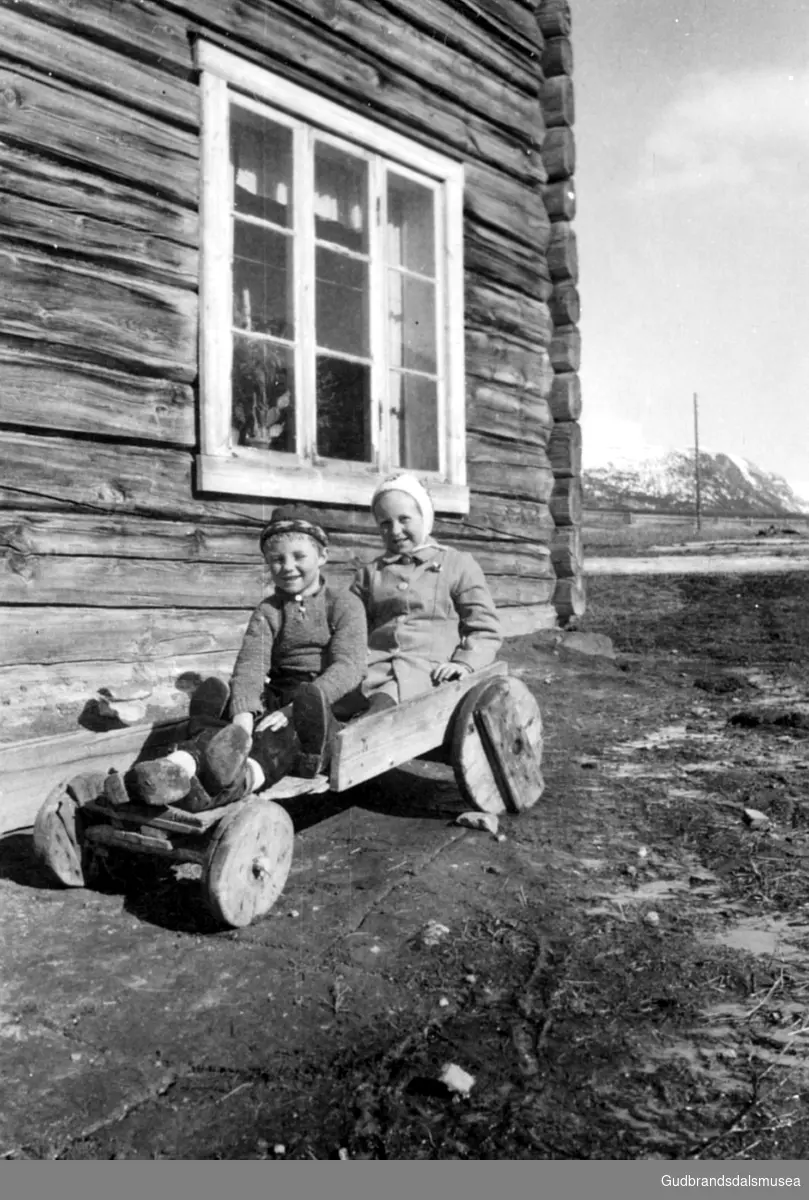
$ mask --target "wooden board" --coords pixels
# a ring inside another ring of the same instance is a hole
[[[292,820],[283,808],[269,799],[255,798],[225,815],[216,829],[209,848],[203,889],[207,903],[214,916],[225,925],[242,928],[267,913],[281,894],[291,867],[294,837]]]
[[[183,738],[185,730],[185,723],[172,723],[163,726],[141,725],[105,733],[80,732],[30,740],[0,748],[0,833],[31,827],[41,806],[50,792],[63,781],[83,771],[101,770],[105,773],[110,768],[126,770],[140,754],[158,752]]]
[[[226,810],[222,807],[198,813],[191,813],[171,805],[157,809],[134,803],[130,803],[112,808],[100,802],[92,801],[87,806],[88,811],[97,816],[105,818],[114,825],[152,826],[156,829],[185,834],[203,834],[218,822]]]
[[[59,782],[48,795],[37,812],[33,830],[33,846],[35,856],[55,880],[68,887],[83,887],[85,883],[76,815],[78,805],[76,799],[71,795],[65,782]]]
[[[467,694],[455,714],[452,727],[449,758],[454,770],[457,784],[465,802],[476,810],[498,814],[507,811],[504,798],[475,718],[479,705],[489,694],[493,686],[491,680],[480,683]]]
[[[405,702],[393,709],[349,723],[336,737],[330,772],[331,791],[341,792],[441,745],[444,741],[451,718],[463,696],[480,682],[507,674],[507,664],[496,662],[483,670],[458,681],[441,685],[432,692]]]
[[[523,682],[515,677],[498,684],[491,702],[480,703],[477,716],[507,809],[512,812],[521,812],[533,806],[542,794],[544,787],[541,765],[543,743],[541,714],[535,698]]]
[[[487,812],[521,812],[537,802],[545,786],[541,771],[542,725],[538,704],[528,689],[519,679],[505,678],[484,684],[470,692],[458,710],[452,734],[452,761],[459,787],[466,800],[475,808]]]
[[[325,775],[317,775],[311,778],[305,778],[289,775],[259,793],[261,798],[276,801],[294,798],[302,795],[321,794],[329,790],[329,778]]]
[[[204,865],[206,861],[206,852],[187,846],[175,847],[169,839],[143,829],[139,830],[125,829],[111,825],[97,824],[87,830],[86,839],[89,846],[105,846],[132,852],[150,854],[180,862],[192,862]]]

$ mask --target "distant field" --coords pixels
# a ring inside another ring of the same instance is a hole
[[[772,527],[777,537],[792,536],[809,539],[809,516],[703,516],[701,529],[697,530],[695,517],[691,516],[646,512],[630,513],[614,510],[585,510],[583,517],[583,541],[586,554],[607,555],[611,553],[638,553],[655,546],[674,546],[686,543],[745,541]],[[765,542],[763,535],[759,540]]]

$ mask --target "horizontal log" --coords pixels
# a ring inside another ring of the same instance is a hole
[[[574,281],[564,280],[556,283],[549,301],[549,306],[554,326],[578,324],[581,315],[580,296]]]
[[[514,606],[501,606],[498,610],[498,615],[504,638],[516,637],[551,629],[557,626],[557,615],[552,603],[543,603],[530,605]]]
[[[545,206],[551,222],[564,221],[568,222],[573,220],[576,214],[576,195],[574,179],[564,179],[551,184],[546,184],[543,189],[543,195]]]
[[[576,164],[576,145],[573,130],[566,126],[561,126],[548,130],[542,145],[542,159],[549,183],[570,178],[575,174]]]
[[[88,728],[109,728],[98,714],[99,689],[105,689],[114,696],[136,691],[142,695],[146,721],[176,720],[185,717],[188,707],[188,690],[210,673],[229,679],[235,660],[235,651],[217,651],[173,656],[164,660],[155,659],[143,664],[121,663],[113,661],[35,664],[0,668],[0,694],[2,701],[0,728],[0,744],[6,745],[23,739]]]
[[[556,283],[567,280],[577,282],[579,271],[577,238],[575,230],[569,222],[561,220],[553,223],[547,254],[548,266],[552,281]]]
[[[46,668],[49,664],[92,661],[136,665],[196,654],[237,652],[249,617],[249,608],[242,611],[211,609],[203,613],[198,610],[141,608],[129,606],[107,610],[100,621],[97,607],[22,606],[0,609],[0,667],[33,664]]]
[[[405,18],[392,19],[390,6],[384,6],[377,0],[342,0],[338,5],[331,0],[297,0],[293,8],[302,16],[306,15],[341,37],[350,46],[370,54],[400,71],[416,75],[421,83],[448,95],[471,111],[476,111],[507,128],[510,122],[528,130],[536,119],[539,108],[538,101],[481,67],[476,58],[466,58],[452,42],[456,28],[449,13],[444,28],[450,36],[436,36],[435,29],[428,34],[414,24],[412,7],[407,4]],[[194,0],[194,16],[201,17],[208,14],[213,0]],[[221,6],[216,6],[217,27],[228,26]],[[268,5],[263,2],[255,5],[255,13],[266,19]],[[239,24],[243,27],[242,9],[251,10],[254,4],[243,3],[239,12]]]
[[[549,405],[555,421],[578,421],[581,415],[582,407],[581,385],[579,376],[574,372],[555,374],[549,398]]]
[[[557,526],[580,526],[582,513],[582,492],[581,479],[577,477],[563,478],[555,478],[549,502],[550,511]]]
[[[127,108],[151,114],[161,120],[170,119],[172,123],[196,128],[197,121],[194,115],[196,85],[142,61],[136,61],[108,47],[90,43],[84,36],[64,26],[57,28],[23,13],[22,6],[4,9],[3,22],[4,44],[2,54],[9,61],[31,67],[54,79],[122,102]]]
[[[472,161],[465,165],[464,209],[468,215],[503,234],[511,242],[518,241],[541,252],[546,249],[550,235],[549,221],[539,183],[535,181],[530,183],[512,178],[503,172]]]
[[[454,10],[463,9],[484,28],[491,31],[501,40],[520,51],[532,66],[537,60],[543,44],[543,38],[532,11],[528,9],[518,0],[457,0],[452,6]]]
[[[488,385],[477,385],[469,389],[467,404],[467,429],[521,442],[546,448],[553,424],[553,419],[548,402],[534,394],[509,390]]]
[[[467,465],[470,487],[483,493],[490,492],[497,494],[524,498],[545,503],[552,493],[554,485],[553,475],[545,452],[539,448],[521,449],[510,443],[499,443],[494,439],[481,434],[470,434],[467,438]]]
[[[569,37],[546,37],[541,59],[542,72],[546,79],[562,75],[571,76],[573,72],[573,48]]]
[[[3,423],[46,430],[99,434],[110,437],[146,439],[166,443],[193,446],[196,441],[194,395],[189,385],[111,370],[104,367],[44,356],[38,343],[21,339],[15,343],[0,344],[0,419]],[[35,423],[32,419],[32,401],[44,397],[48,401],[37,405]]]
[[[531,583],[552,578],[554,574],[549,546],[541,546],[528,543],[509,542],[500,546],[492,542],[465,542],[462,548],[472,554],[480,566],[494,591],[500,589],[499,595],[505,600],[512,592],[515,582],[520,580]]]
[[[467,220],[465,224],[464,243],[464,262],[467,273],[489,283],[505,285],[543,302],[549,301],[553,286],[549,273],[545,253],[516,241],[486,226]]]
[[[64,438],[0,431],[0,507],[17,509],[22,505],[34,509],[49,508],[59,501],[104,512],[125,512],[153,515],[200,517],[217,513],[232,521],[237,507],[193,500],[191,473],[192,458],[188,452],[96,444]]]
[[[271,589],[267,576],[257,567],[236,567],[231,564],[172,564],[163,559],[144,562],[130,559],[51,557],[23,561],[6,557],[0,572],[0,604],[41,607],[63,605],[100,609],[120,609],[129,599],[136,608],[171,609],[172,603],[196,611],[195,619],[189,610],[188,627],[192,630],[194,618],[204,631],[210,611],[236,611],[240,617],[245,610],[254,608]],[[496,602],[519,602],[529,595],[532,601],[549,598],[545,589],[537,592],[534,584],[553,577],[549,548],[514,542],[501,550],[481,542],[481,548],[464,543],[485,572]],[[340,570],[335,564],[328,576],[338,587],[348,586],[355,572],[352,565]],[[213,650],[220,653],[222,646],[216,645]]]
[[[485,381],[493,381],[548,397],[553,383],[554,374],[547,349],[540,346],[529,347],[493,332],[466,329],[466,374]]]
[[[0,60],[0,127],[5,137],[18,144],[25,144],[87,170],[90,166],[145,190],[195,207],[198,197],[198,135],[172,126],[121,104],[46,77],[31,68],[5,66]]]
[[[501,543],[514,540],[524,540],[541,545],[549,545],[555,527],[548,503],[517,497],[494,494],[472,493],[469,512],[462,525],[455,525],[451,522],[438,520],[435,527],[436,535],[461,548],[465,547],[465,537],[473,534],[494,539]]]
[[[31,243],[35,254],[38,250],[67,252],[98,263],[101,270],[112,270],[196,290],[198,286],[199,268],[197,250],[143,230],[136,230],[113,220],[101,219],[76,209],[75,205],[81,202],[81,193],[75,188],[73,196],[54,196],[53,190],[46,203],[32,197],[27,177],[5,171],[2,177],[2,187],[9,190],[0,192],[0,236],[10,241]]]
[[[173,723],[159,726],[147,725],[101,733],[84,730],[56,733],[0,747],[0,834],[31,827],[42,804],[54,787],[79,775],[95,771],[104,774],[110,769],[127,770],[140,755],[151,757],[166,751],[184,735],[184,725]]]
[[[581,575],[583,568],[583,552],[581,528],[572,527],[559,527],[555,530],[551,545],[551,559],[557,578],[571,578]]]
[[[196,563],[89,556],[38,556],[7,552],[0,564],[0,603],[44,605],[66,604],[87,607],[123,607],[129,602],[138,607],[217,609],[244,609],[256,606],[270,586],[263,565],[201,562]]]
[[[101,358],[105,363],[134,364],[138,370],[181,382],[191,382],[197,377],[197,295],[177,287],[133,278],[122,272],[102,271],[88,263],[66,262],[42,252],[35,254],[0,249],[0,267],[4,276],[4,286],[0,293],[0,332],[58,345],[77,346]]]
[[[547,304],[506,288],[477,282],[467,274],[465,290],[465,308],[466,322],[469,327],[487,331],[492,329],[526,343],[549,346],[554,329]]]
[[[545,38],[549,38],[569,35],[571,31],[571,12],[569,0],[540,0],[536,14],[540,29]]]
[[[582,452],[582,430],[578,422],[574,421],[554,422],[548,445],[548,455],[555,478],[581,474]]]
[[[487,582],[493,599],[497,608],[519,605],[532,605],[550,603],[553,598],[557,580],[549,560],[547,573],[544,577],[524,576],[502,576],[489,572],[487,576]]]
[[[38,152],[36,146],[16,146],[9,142],[0,142],[0,177],[3,187],[18,197],[40,202],[63,212],[65,218],[89,218],[123,228],[122,237],[133,237],[137,232],[157,241],[154,257],[162,265],[188,274],[189,261],[184,248],[197,249],[199,227],[197,211],[147,191],[140,190],[138,185],[107,178],[92,169],[82,169],[76,164],[66,166]],[[171,248],[174,242],[181,243],[173,258]]]
[[[522,53],[518,53],[513,37],[504,37],[503,27],[489,20],[484,27],[464,12],[465,5],[438,0],[421,0],[416,7],[407,0],[386,0],[386,9],[398,15],[400,27],[408,31],[416,22],[422,34],[434,39],[440,30],[442,44],[499,78],[508,82],[529,96],[537,96],[539,77],[537,63],[540,42],[536,26],[531,31],[531,44],[517,43]],[[479,7],[475,17],[487,15]],[[524,23],[523,28],[530,29],[530,23]],[[381,5],[372,6],[385,12]]]
[[[566,623],[574,619],[579,619],[586,613],[586,585],[583,575],[557,581],[553,599],[554,606],[561,621]]]
[[[575,122],[575,94],[573,81],[569,74],[558,74],[546,79],[541,90],[541,99],[545,124],[547,129],[563,126],[573,126]]]
[[[574,326],[560,326],[555,328],[550,348],[550,357],[555,371],[562,372],[577,372],[580,366],[581,358],[581,336],[579,330]]]
[[[249,524],[220,524],[182,520],[145,518],[123,513],[31,512],[26,510],[0,512],[0,549],[23,556],[72,555],[89,555],[113,558],[154,559],[188,562],[223,562],[261,566],[262,560],[259,550],[259,528]],[[369,520],[366,533],[375,532]]]

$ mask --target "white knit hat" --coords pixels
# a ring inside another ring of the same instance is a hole
[[[372,496],[371,505],[372,513],[379,497],[384,493],[390,491],[400,491],[409,495],[413,498],[421,512],[424,522],[424,540],[430,536],[434,522],[434,507],[428,492],[421,482],[413,475],[406,473],[385,479],[377,486]]]

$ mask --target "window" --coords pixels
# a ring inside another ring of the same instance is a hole
[[[401,467],[414,471],[428,482],[439,510],[467,512],[463,352],[462,169],[456,162],[202,40],[196,46],[202,93],[201,447],[197,473],[203,490],[350,504],[367,504],[379,477]]]

